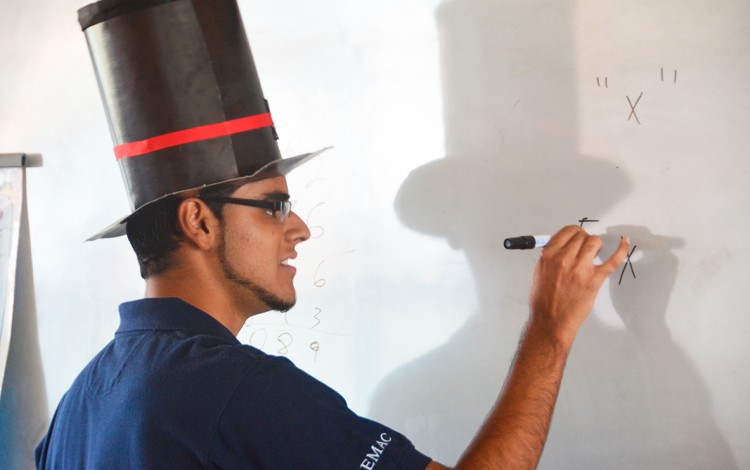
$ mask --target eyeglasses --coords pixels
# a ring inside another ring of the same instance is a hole
[[[214,196],[197,196],[205,201],[222,203],[235,204],[266,209],[266,211],[280,222],[282,222],[287,218],[291,211],[292,205],[291,201],[279,201],[259,200],[238,198]]]

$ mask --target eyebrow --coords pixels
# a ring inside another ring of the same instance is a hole
[[[263,194],[264,199],[266,199],[272,201],[287,201],[290,199],[290,195],[282,191],[274,191]]]

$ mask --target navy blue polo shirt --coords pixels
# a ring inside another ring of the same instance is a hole
[[[121,324],[113,339],[84,369],[59,404],[47,435],[36,450],[37,468],[74,469],[194,469],[424,469],[430,461],[402,435],[382,425],[354,414],[340,395],[296,367],[287,359],[268,355],[248,345],[242,345],[230,331],[206,313],[181,300],[162,298],[135,301],[120,305]]]

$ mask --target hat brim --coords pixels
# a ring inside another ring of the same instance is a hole
[[[85,241],[92,241],[104,238],[113,238],[122,236],[126,234],[126,225],[128,220],[146,207],[151,205],[168,197],[193,192],[197,192],[205,188],[241,181],[249,183],[278,176],[286,175],[299,166],[333,147],[329,146],[316,151],[288,158],[275,160],[268,163],[250,175],[230,179],[166,194],[145,204],[130,214],[119,219],[94,235]]]

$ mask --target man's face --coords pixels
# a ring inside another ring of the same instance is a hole
[[[310,237],[310,232],[304,222],[292,211],[283,222],[264,209],[233,204],[225,204],[223,210],[222,239],[218,254],[224,276],[239,301],[250,309],[252,314],[270,310],[287,311],[294,305],[296,298],[293,281],[297,269],[287,263],[296,256],[295,246]],[[271,201],[288,200],[289,196],[285,177],[281,176],[243,185],[231,197]]]

